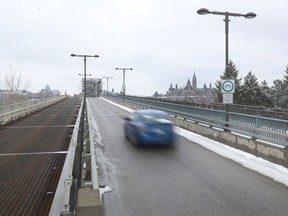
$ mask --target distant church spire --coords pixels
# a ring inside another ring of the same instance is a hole
[[[193,75],[192,82],[192,87],[196,89],[197,89],[197,79],[195,74],[195,70]]]

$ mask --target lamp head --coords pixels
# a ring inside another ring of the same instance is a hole
[[[211,13],[208,9],[204,8],[199,9],[197,12],[199,15],[205,15]]]
[[[256,17],[256,14],[252,12],[249,12],[245,14],[244,17],[248,19],[251,19]]]

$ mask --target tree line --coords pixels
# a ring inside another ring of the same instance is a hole
[[[232,61],[230,61],[224,72],[220,77],[220,80],[217,80],[215,84],[212,95],[215,103],[222,103],[223,98],[221,91],[221,79],[235,79],[235,92],[233,96],[233,104],[256,106],[275,107],[284,108],[288,108],[288,64],[284,70],[284,74],[282,79],[277,79],[273,81],[273,85],[269,88],[267,81],[263,81],[259,84],[257,77],[250,70],[244,78],[242,84],[242,78],[238,78],[239,72],[235,65]]]

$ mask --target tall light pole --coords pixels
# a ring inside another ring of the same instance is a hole
[[[107,93],[106,93],[108,96],[108,89],[109,79],[113,79],[113,77],[106,77],[104,76],[102,77],[107,79]]]
[[[125,95],[126,86],[125,83],[125,71],[128,70],[133,70],[133,68],[114,68],[117,70],[123,70],[123,82],[122,86],[123,96],[123,101],[124,103]]]
[[[225,42],[226,46],[225,53],[225,63],[226,69],[227,69],[229,62],[229,55],[228,44],[229,26],[229,16],[242,17],[244,17],[248,19],[251,19],[256,17],[256,14],[252,12],[246,13],[247,14],[233,13],[227,12],[209,11],[209,10],[205,8],[202,8],[197,11],[197,13],[200,15],[212,14],[215,15],[221,15],[225,16],[224,23],[225,21],[225,33],[226,37]]]
[[[81,55],[71,54],[71,57],[83,57],[84,59],[84,88],[83,101],[81,117],[80,125],[81,125],[80,127],[82,131],[80,132],[82,133],[80,136],[82,140],[81,141],[80,150],[79,154],[77,154],[79,158],[82,158],[83,147],[84,145],[85,135],[86,137],[85,130],[84,117],[86,106],[86,90],[87,92],[86,85],[86,65],[87,57],[93,57],[97,58],[100,56],[96,55]],[[80,167],[79,174],[78,178],[82,179],[81,169]],[[78,187],[80,187],[81,183],[81,179],[79,182],[78,180]]]
[[[245,14],[235,13],[226,12],[210,11],[209,10],[205,8],[201,8],[196,12],[200,15],[204,15],[208,14],[219,15],[225,16],[224,23],[225,21],[225,36],[226,34],[225,43],[225,68],[226,74],[228,74],[227,69],[228,69],[229,59],[229,45],[228,41],[229,29],[229,16],[240,17],[244,17],[248,19],[251,19],[256,17],[256,14],[252,12],[249,12]],[[225,117],[227,124],[226,122],[224,130],[228,131],[229,124],[228,126],[229,118],[229,112],[228,103],[226,103],[225,105],[225,109],[226,117]],[[225,77],[229,79],[231,77]],[[232,97],[233,99],[233,95],[232,93]]]
[[[71,57],[83,57],[84,59],[84,88],[83,101],[84,99],[83,104],[87,103],[86,102],[86,89],[87,91],[86,86],[86,65],[87,57],[93,57],[97,58],[100,56],[96,55],[81,55],[71,54]],[[79,75],[81,75],[80,73]]]

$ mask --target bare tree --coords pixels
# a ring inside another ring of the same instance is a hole
[[[10,66],[8,72],[4,73],[4,82],[3,84],[6,89],[7,97],[8,103],[15,102],[17,102],[20,98],[21,100],[21,95],[23,92],[23,91],[28,89],[30,85],[30,81],[25,77],[23,76],[21,72],[20,72],[12,66]]]

